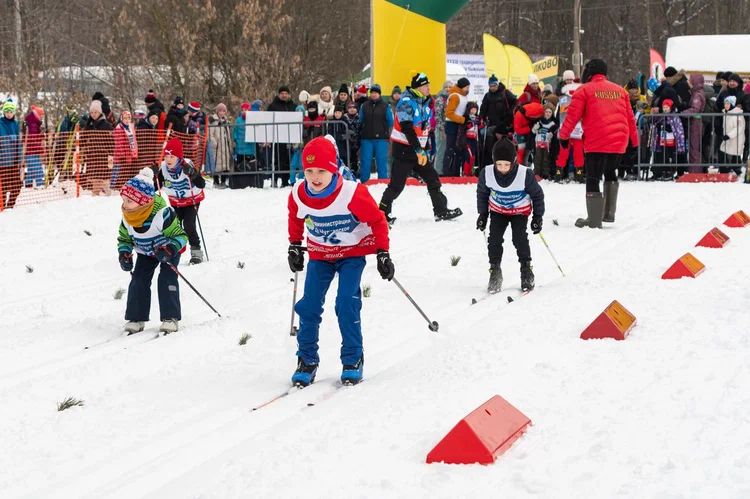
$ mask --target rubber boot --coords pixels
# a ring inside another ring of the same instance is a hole
[[[603,222],[612,223],[615,221],[615,216],[619,187],[619,183],[614,181],[605,181],[603,186],[604,206]]]
[[[584,227],[597,228],[602,228],[602,221],[604,202],[603,194],[599,192],[590,192],[586,194],[587,219],[580,218],[575,222],[575,226],[580,228]]]

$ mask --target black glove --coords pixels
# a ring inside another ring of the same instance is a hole
[[[543,223],[543,221],[541,217],[532,217],[531,224],[530,223],[531,229],[533,234],[537,234],[541,232]]]
[[[166,262],[170,261],[173,256],[177,251],[172,245],[168,244],[159,247],[155,249],[154,254],[155,258],[162,262]]]
[[[563,148],[567,149],[569,145],[569,139],[559,139],[559,145]]]
[[[300,272],[304,270],[304,250],[301,245],[301,243],[291,243],[288,248],[288,261],[291,272]]]
[[[482,231],[486,229],[488,218],[488,213],[483,213],[485,214],[479,214],[479,215],[477,219],[476,226],[477,230]]]
[[[199,173],[195,167],[192,163],[187,162],[183,165],[182,169],[185,174],[192,179],[196,178],[199,174]]]
[[[723,134],[723,141],[727,141],[731,139],[730,138],[729,136],[725,134],[724,136]]]
[[[388,252],[383,250],[378,250],[377,255],[377,269],[381,276],[385,280],[392,280],[394,276],[395,272],[395,268],[390,256]]]
[[[129,272],[133,270],[133,264],[132,253],[123,251],[119,252],[119,260],[120,266],[123,271]]]

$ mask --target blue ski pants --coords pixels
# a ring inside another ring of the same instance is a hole
[[[166,264],[162,263],[154,257],[141,254],[137,254],[135,261],[134,269],[131,274],[131,280],[128,291],[125,321],[148,321],[150,316],[151,296],[151,283],[156,267],[160,267],[158,279],[158,293],[160,313],[160,320],[173,319],[181,320],[181,311],[178,280],[176,273]],[[176,268],[180,259],[180,252],[172,257],[171,262]]]
[[[370,179],[371,171],[371,163],[374,154],[379,179],[388,178],[388,139],[362,139],[360,145],[360,178],[361,182],[365,182]]]
[[[304,295],[294,307],[300,318],[300,326],[297,334],[298,348],[297,355],[308,365],[319,365],[318,345],[319,333],[326,293],[336,273],[339,275],[335,309],[342,338],[340,357],[343,365],[354,365],[363,354],[363,345],[360,315],[362,305],[360,283],[366,261],[364,257],[351,257],[333,261],[309,260],[304,287]]]

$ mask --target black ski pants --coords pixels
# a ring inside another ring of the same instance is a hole
[[[441,183],[438,174],[430,162],[424,166],[418,165],[415,153],[411,152],[411,155],[401,154],[401,146],[394,144],[393,164],[392,168],[390,181],[381,199],[380,206],[382,210],[389,214],[391,210],[393,201],[400,195],[405,186],[407,178],[412,172],[426,183],[428,192],[432,202],[434,215],[439,215],[447,212],[447,199],[441,191]]]
[[[182,226],[188,237],[191,249],[201,249],[201,241],[196,226],[197,213],[200,205],[198,202],[195,206],[178,207],[174,208],[176,215],[181,222]]]
[[[531,254],[527,230],[528,216],[520,215],[506,215],[490,211],[490,216],[488,246],[489,261],[491,265],[502,263],[504,234],[509,224],[511,226],[512,234],[512,242],[515,247],[519,263],[531,262]]]
[[[613,153],[599,153],[593,152],[591,153],[585,153],[586,192],[601,192],[600,187],[600,182],[603,175],[605,181],[611,181],[618,182],[617,171],[620,162],[621,154]]]
[[[131,274],[131,280],[128,291],[125,321],[140,321],[147,322],[150,317],[151,295],[151,284],[156,267],[160,267],[158,279],[158,296],[161,321],[172,319],[181,320],[181,310],[178,279],[177,275],[167,264],[159,262],[155,257],[137,254],[134,269]],[[176,267],[180,259],[180,253],[176,253],[169,262]]]

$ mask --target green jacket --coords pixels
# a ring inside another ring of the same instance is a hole
[[[118,252],[132,253],[134,249],[137,253],[152,256],[157,248],[167,245],[172,245],[177,251],[181,251],[187,244],[187,236],[181,226],[180,222],[172,208],[167,206],[166,200],[158,195],[154,197],[153,208],[149,216],[141,227],[135,228],[126,223],[123,218],[120,224],[118,238]]]

